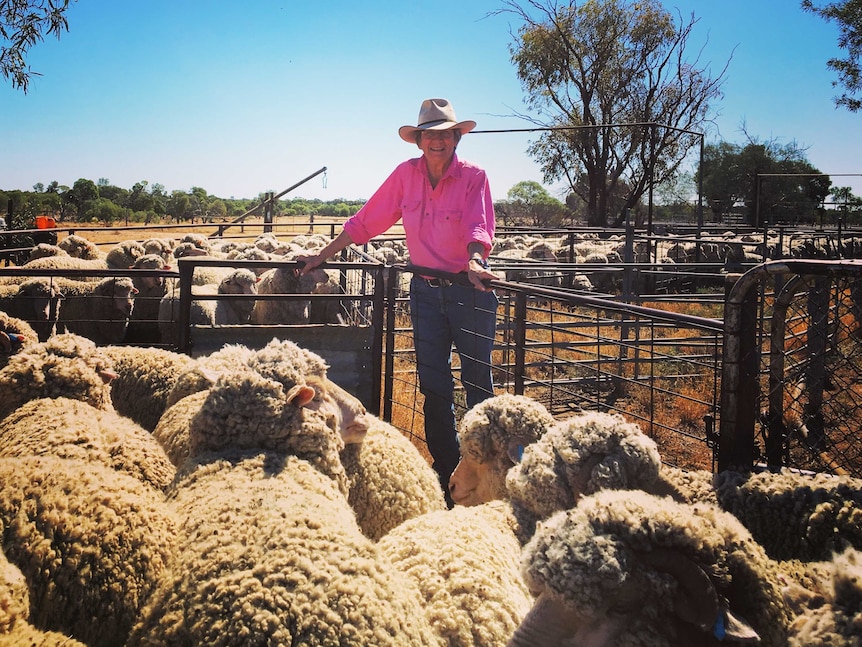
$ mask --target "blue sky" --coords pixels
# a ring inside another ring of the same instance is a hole
[[[79,178],[104,179],[127,189],[142,180],[163,185],[168,192],[199,186],[220,197],[253,198],[263,191],[281,191],[326,166],[328,170],[285,196],[326,199],[367,199],[397,163],[420,152],[397,137],[398,126],[415,123],[421,100],[430,97],[450,98],[460,119],[475,119],[483,131],[530,126],[512,115],[526,111],[509,52],[512,32],[518,25],[511,14],[487,15],[503,6],[500,0],[440,0],[430,4],[397,0],[298,0],[249,0],[230,2],[206,0],[78,0],[68,12],[69,32],[32,47],[27,61],[36,73],[27,94],[0,83],[0,189],[31,190],[37,182],[71,185]],[[836,27],[800,9],[798,0],[663,0],[666,8],[701,18],[691,42],[695,49],[703,45],[701,60],[717,73],[732,55],[717,119],[706,140],[742,142],[741,125],[760,140],[795,141],[807,150],[808,160],[825,173],[862,174],[862,116],[834,108],[828,58],[838,55]],[[541,181],[541,172],[524,152],[533,134],[472,134],[460,143],[459,154],[487,169],[494,195],[500,200],[519,180]],[[862,196],[862,177],[836,177],[832,181]]]

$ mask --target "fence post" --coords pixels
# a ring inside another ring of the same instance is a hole
[[[725,321],[723,352],[721,400],[721,415],[718,452],[718,470],[749,471],[754,462],[754,435],[758,389],[757,385],[759,362],[757,343],[757,288],[759,284],[758,276],[731,274],[726,278]]]
[[[263,218],[264,218],[264,223],[263,232],[266,233],[272,232],[273,214],[274,209],[273,204],[273,200],[274,192],[267,192],[265,195],[265,202]]]
[[[519,290],[515,294],[514,349],[514,358],[515,362],[514,373],[514,395],[524,395],[525,379],[525,349],[526,343],[527,297],[524,292]]]

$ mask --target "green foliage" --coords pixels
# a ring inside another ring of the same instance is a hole
[[[741,210],[748,224],[759,226],[767,222],[813,222],[819,207],[829,193],[831,180],[809,163],[803,150],[794,142],[783,145],[773,140],[763,143],[752,139],[744,145],[722,142],[707,145],[704,150],[703,166],[697,170],[698,177],[703,173],[703,196],[716,221],[720,222],[733,212]]]
[[[118,205],[105,198],[96,198],[85,203],[84,213],[87,220],[102,222],[107,226],[112,224],[116,221],[123,219],[125,215],[124,209]]]
[[[514,226],[521,225],[533,227],[556,228],[562,226],[568,214],[568,210],[564,204],[550,195],[545,188],[535,181],[521,181],[509,190],[506,201],[495,203],[495,211],[504,226]]]
[[[512,47],[512,59],[534,116],[527,119],[549,130],[531,145],[530,152],[541,165],[546,183],[563,180],[586,205],[588,224],[598,226],[621,222],[628,210],[636,206],[651,184],[673,176],[690,148],[700,143],[699,129],[710,115],[710,103],[719,97],[724,71],[713,79],[705,69],[688,60],[688,39],[696,19],[677,23],[658,0],[596,0],[560,4],[553,0],[533,0],[519,4],[514,0],[505,0],[504,7],[524,22]],[[655,127],[628,126],[624,124],[659,124]]]
[[[843,106],[853,113],[862,109],[862,67],[859,60],[862,55],[862,0],[842,0],[838,2],[830,2],[821,6],[815,6],[811,0],[802,0],[802,8],[816,14],[828,21],[835,21],[839,27],[838,46],[848,52],[845,58],[832,58],[827,61],[827,66],[838,74],[838,80],[833,82],[833,87],[840,87],[844,89],[843,93],[834,99],[836,106]]]
[[[26,57],[31,46],[44,40],[44,36],[53,34],[59,39],[62,32],[69,30],[65,14],[68,8],[70,0],[0,0],[0,73],[6,79],[11,79],[12,88],[21,89],[26,95],[31,77],[39,73],[31,71],[26,62]]]

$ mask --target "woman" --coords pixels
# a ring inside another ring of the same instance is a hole
[[[416,275],[411,280],[410,302],[420,390],[424,397],[425,437],[440,481],[448,497],[448,480],[460,457],[454,410],[454,382],[451,370],[451,354],[453,343],[461,359],[461,378],[468,408],[494,395],[490,360],[495,335],[497,296],[483,282],[498,277],[488,269],[487,259],[495,231],[493,203],[487,178],[483,169],[458,158],[455,151],[462,136],[476,127],[476,121],[457,121],[453,107],[446,99],[427,99],[421,104],[417,126],[401,126],[398,136],[422,150],[422,156],[402,162],[356,214],[346,221],[342,231],[316,255],[298,258],[306,263],[302,272],[307,273],[352,243],[363,245],[401,220],[412,265],[453,273],[466,272],[469,285]]]

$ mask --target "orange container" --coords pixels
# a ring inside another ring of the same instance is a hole
[[[39,229],[47,229],[56,227],[56,222],[53,217],[47,216],[36,216],[35,220],[36,228]]]

